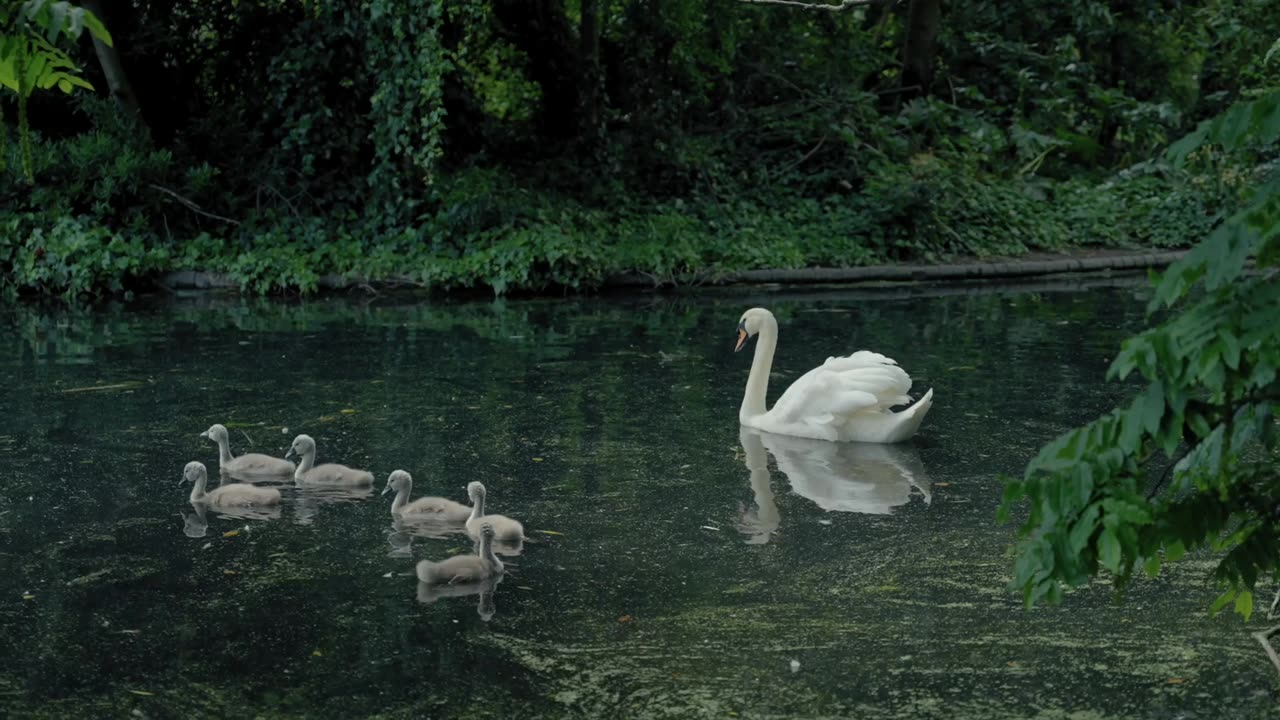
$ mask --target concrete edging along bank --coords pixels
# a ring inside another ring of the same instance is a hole
[[[918,264],[888,265],[845,268],[818,268],[753,270],[715,275],[710,274],[669,279],[633,272],[610,276],[603,283],[603,288],[638,288],[668,285],[797,284],[967,280],[993,279],[1083,272],[1128,271],[1165,267],[1183,256],[1187,250],[1076,257],[928,265]],[[180,271],[165,274],[159,278],[161,284],[171,289],[235,289],[238,285],[226,274],[197,271]],[[406,276],[378,281],[368,281],[330,274],[320,277],[317,284],[322,289],[337,290],[361,287],[390,288],[420,285]]]
[[[914,281],[969,280],[1035,276],[1064,273],[1121,270],[1126,271],[1165,267],[1183,256],[1188,251],[1169,251],[1165,252],[1085,257],[926,265],[919,264],[887,265],[845,268],[818,268],[751,270],[698,279],[690,279],[687,284],[775,283],[786,284],[846,283],[881,281]],[[658,284],[653,277],[637,273],[609,277],[606,286],[625,287],[651,286]]]

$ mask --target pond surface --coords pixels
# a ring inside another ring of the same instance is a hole
[[[1105,582],[1069,595],[1064,606],[1026,611],[1008,590],[1012,527],[995,525],[1000,473],[1017,473],[1046,440],[1110,408],[1127,390],[1100,380],[1120,340],[1143,325],[1141,285],[1112,282],[1082,289],[744,290],[688,295],[459,303],[384,297],[293,302],[183,296],[80,311],[18,307],[0,311],[0,383],[6,399],[0,421],[0,715],[7,717],[482,717],[1235,718],[1272,716],[1279,698],[1274,672],[1238,617],[1208,618],[1210,557],[1185,559],[1117,604]],[[413,564],[471,550],[466,536],[423,537],[391,522],[389,497],[307,493],[286,485],[277,517],[247,518],[196,512],[178,483],[185,462],[200,459],[217,476],[217,448],[197,435],[215,421],[231,427],[233,451],[282,455],[297,432],[315,437],[320,459],[370,469],[380,492],[392,469],[411,471],[415,492],[465,500],[465,483],[481,479],[489,489],[489,510],[522,519],[531,538],[491,592],[450,598],[419,591]],[[782,326],[770,397],[828,356],[867,347],[894,357],[914,378],[913,396],[935,388],[935,404],[916,441],[895,447],[842,446],[739,431],[736,414],[751,355],[731,352],[738,316],[754,304],[771,307]]]

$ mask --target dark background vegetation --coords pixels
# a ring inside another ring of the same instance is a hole
[[[1228,158],[1206,151],[1177,169],[1159,159],[1163,148],[1207,117],[1280,86],[1265,53],[1280,35],[1280,15],[1267,0],[1192,2],[1144,0],[901,0],[830,10],[717,0],[304,0],[165,2],[84,3],[101,14],[114,39],[116,67],[100,61],[88,34],[71,51],[97,93],[36,92],[29,101],[34,183],[25,182],[13,141],[0,180],[0,266],[6,291],[76,293],[120,290],[161,270],[196,269],[227,272],[249,290],[311,289],[325,272],[377,279],[399,276],[436,288],[487,286],[498,292],[593,286],[610,273],[634,269],[660,277],[766,267],[838,266],[1100,246],[1188,246],[1229,213],[1273,148]],[[6,135],[16,136],[14,95],[0,99]]]

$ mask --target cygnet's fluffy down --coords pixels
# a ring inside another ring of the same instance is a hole
[[[207,477],[207,468],[196,460],[187,464],[184,470],[182,482],[192,482],[194,486],[189,499],[193,503],[200,503],[217,507],[278,505],[281,501],[281,493],[273,488],[264,488],[242,483],[225,484],[206,493]]]
[[[295,473],[295,465],[287,460],[258,453],[249,453],[239,456],[233,456],[229,447],[229,435],[226,427],[220,424],[214,424],[199,436],[214,441],[219,447],[219,469],[222,474],[248,480],[286,479]]]
[[[295,438],[286,456],[299,455],[301,460],[294,473],[295,481],[301,483],[331,485],[371,485],[374,480],[372,473],[337,464],[314,465],[316,454],[316,443],[310,436],[303,434]]]
[[[401,517],[407,520],[416,519],[427,519],[460,525],[466,522],[471,513],[471,508],[458,502],[439,497],[422,497],[409,502],[413,484],[412,476],[405,470],[396,470],[390,474],[383,495],[393,491],[396,493],[391,509],[392,515]]]
[[[476,480],[468,484],[468,494],[472,504],[470,515],[466,523],[467,532],[474,539],[479,539],[482,526],[487,523],[492,526],[495,532],[495,540],[502,542],[511,542],[525,539],[522,523],[503,515],[485,514],[486,489],[484,485]]]
[[[443,583],[452,584],[477,582],[502,573],[505,569],[502,563],[493,552],[494,527],[485,522],[480,529],[480,550],[478,555],[463,555],[451,557],[439,562],[424,560],[417,563],[416,572],[419,580],[424,583]]]

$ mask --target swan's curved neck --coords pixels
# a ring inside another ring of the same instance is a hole
[[[775,318],[768,314],[763,320],[758,336],[752,364],[739,413],[740,422],[744,422],[748,418],[766,413],[766,398],[769,376],[776,347],[778,329]]]
[[[206,499],[206,492],[207,476],[201,475],[198,479],[194,481],[193,488],[189,498],[190,503],[200,503]]]
[[[216,441],[219,447],[219,459],[220,465],[228,463],[234,459],[234,457],[229,448],[229,441],[227,437],[221,435]]]
[[[485,495],[479,493],[473,503],[470,520],[475,520],[484,515],[485,503]]]
[[[398,490],[391,507],[391,512],[396,513],[407,503],[411,493],[411,483],[406,482]]]
[[[495,572],[499,572],[503,570],[503,564],[493,551],[492,544],[492,537],[487,535],[482,534],[481,540],[480,557],[493,566]]]
[[[313,467],[316,453],[315,448],[311,449],[302,454],[299,464],[295,470],[294,477],[299,480]]]

